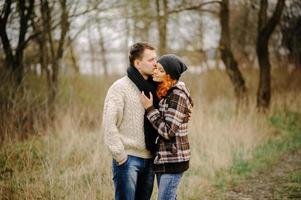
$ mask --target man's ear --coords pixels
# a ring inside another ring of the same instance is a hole
[[[140,60],[139,59],[135,59],[134,62],[134,67],[135,65],[137,69],[140,69]]]

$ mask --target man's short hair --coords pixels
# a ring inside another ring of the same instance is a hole
[[[134,61],[137,59],[141,59],[143,55],[144,50],[147,49],[151,50],[155,50],[156,48],[149,43],[147,42],[138,42],[134,44],[130,47],[129,56],[129,61],[131,65],[134,65]]]

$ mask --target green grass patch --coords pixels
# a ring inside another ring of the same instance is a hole
[[[284,177],[284,183],[274,186],[276,187],[274,190],[274,196],[280,198],[285,196],[289,199],[301,199],[301,170],[297,170],[290,173],[289,174],[287,177]]]
[[[276,112],[268,118],[268,123],[278,131],[281,133],[263,144],[256,147],[252,152],[252,158],[248,160],[244,159],[244,155],[242,152],[238,151],[235,152],[233,164],[229,169],[225,170],[224,169],[216,173],[216,180],[214,185],[221,190],[225,190],[229,185],[236,186],[240,181],[253,172],[265,169],[270,166],[277,162],[277,158],[283,154],[287,152],[293,151],[301,148],[301,114],[296,112]],[[295,175],[297,176],[292,176],[298,179],[299,174]]]
[[[294,172],[293,172],[289,174],[288,179],[292,182],[296,183],[300,183],[301,185],[301,170],[299,170]]]

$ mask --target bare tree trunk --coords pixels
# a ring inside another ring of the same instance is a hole
[[[11,79],[16,87],[20,86],[23,79],[24,74],[23,57],[23,53],[26,46],[27,42],[25,37],[29,27],[28,23],[30,19],[33,12],[34,0],[29,0],[28,4],[30,5],[26,6],[26,1],[24,0],[17,1],[18,5],[17,5],[20,21],[18,43],[15,51],[15,55],[14,55],[6,30],[7,21],[9,16],[11,12],[12,0],[6,0],[4,4],[4,8],[3,12],[0,17],[0,35],[5,55],[5,64],[10,73]]]
[[[248,38],[247,35],[249,24],[250,26],[249,21],[250,11],[249,1],[245,2],[244,3],[244,8],[245,14],[243,16],[243,20],[242,29],[244,30],[240,37],[239,37],[238,41],[241,45],[243,47],[242,50],[242,57],[244,61],[244,62],[248,61],[246,62],[250,63],[249,56],[248,58],[249,53],[246,48],[248,44],[247,42]],[[245,64],[247,64],[246,63],[242,63]],[[246,7],[248,8],[245,8]]]
[[[33,19],[31,21],[34,34],[38,35],[37,36],[35,39],[36,44],[37,42],[39,52],[38,57],[39,55],[38,61],[41,66],[41,75],[42,77],[46,73],[49,62],[49,57],[48,53],[47,42],[45,42],[47,38],[46,30],[44,25],[40,25],[35,23]],[[43,13],[43,10],[41,5],[40,8],[40,12]],[[42,19],[43,21],[43,17],[42,15]],[[48,80],[48,79],[49,78],[45,79]]]
[[[229,1],[227,0],[222,0],[221,4],[220,17],[221,31],[220,48],[222,61],[224,62],[226,69],[226,71],[234,87],[235,95],[236,96],[237,108],[247,103],[247,90],[246,88],[244,79],[238,67],[238,63],[234,57],[231,47],[231,39],[229,25]]]
[[[159,54],[162,55],[166,53],[167,52],[166,48],[167,42],[167,31],[168,13],[168,0],[159,1],[161,0],[156,0],[157,19],[158,28],[159,34]],[[160,4],[161,1],[163,5]],[[162,7],[164,8],[161,8]]]
[[[74,70],[75,74],[79,74],[80,72],[80,67],[79,67],[77,58],[74,52],[74,47],[71,43],[70,48],[70,52],[72,64],[72,66]],[[71,41],[70,35],[68,38],[69,41]]]
[[[44,23],[46,27],[47,33],[47,37],[50,49],[51,67],[51,74],[48,70],[48,83],[49,91],[48,98],[49,116],[52,123],[55,119],[55,115],[56,111],[55,103],[58,90],[58,80],[59,70],[64,51],[64,45],[67,33],[69,29],[68,15],[68,11],[66,5],[66,0],[61,0],[59,1],[61,9],[60,29],[60,38],[58,43],[58,47],[55,47],[55,43],[54,43],[51,29],[52,25],[52,20],[51,9],[50,11],[48,0],[41,0],[41,3],[44,15]]]
[[[99,42],[101,59],[101,64],[104,71],[104,76],[107,77],[108,75],[108,71],[107,66],[108,68],[107,64],[106,51],[104,38],[101,26],[101,23],[99,19],[98,21],[98,26]]]
[[[92,71],[93,74],[97,73],[98,69],[97,71],[97,66],[98,64],[96,58],[96,54],[95,45],[92,38],[92,32],[91,27],[89,27],[88,38],[89,47],[90,59],[91,63]]]
[[[258,31],[256,49],[260,70],[259,84],[257,92],[257,107],[259,111],[264,111],[268,109],[270,105],[271,97],[271,80],[270,69],[271,67],[269,59],[268,43],[271,35],[275,28],[278,23],[279,23],[283,9],[285,4],[285,0],[278,0],[275,11],[269,20],[267,16],[268,0],[260,0],[260,8],[258,16]]]
[[[53,94],[55,91],[52,80],[53,74],[53,68],[55,56],[55,51],[53,42],[51,29],[52,25],[52,21],[51,12],[49,6],[48,0],[40,0],[41,2],[41,7],[43,22],[44,28],[45,34],[46,32],[47,43],[49,46],[49,64],[51,64],[52,69],[51,71],[47,65],[46,69],[46,73],[48,90],[48,114],[51,121],[52,123],[54,119],[55,108],[54,107],[54,99],[53,99],[55,95]]]
[[[301,70],[301,1],[299,0],[292,0],[285,6],[283,16],[281,21],[282,45],[289,51],[288,58],[288,64],[294,65],[294,67],[293,72],[297,72]]]
[[[103,34],[100,34],[100,39],[99,43],[100,41],[101,56],[102,66],[104,70],[104,74],[107,78],[108,74],[108,69],[106,55],[106,51],[105,47],[104,42]]]
[[[7,69],[10,70],[13,60],[14,62],[14,57],[10,42],[6,31],[6,27],[9,15],[10,15],[11,11],[11,7],[12,1],[10,0],[6,0],[3,7],[3,14],[1,14],[0,25],[0,34],[3,48],[5,55],[5,64]]]
[[[41,73],[42,77],[43,75],[46,71],[46,75],[50,74],[48,72],[47,74],[47,69],[49,62],[48,52],[47,43],[45,43],[46,39],[46,32],[42,30],[41,33],[36,39],[38,45],[39,51],[39,61],[41,65]]]
[[[125,51],[124,52],[125,56],[125,60],[126,62],[124,63],[129,63],[128,58],[128,48],[130,35],[131,29],[130,23],[129,16],[128,6],[126,6],[124,11],[125,13],[125,28],[126,32],[125,43],[125,49],[124,47]]]

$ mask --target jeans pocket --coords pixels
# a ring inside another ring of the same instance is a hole
[[[120,168],[122,168],[126,166],[127,166],[128,163],[130,159],[130,156],[127,156],[127,160],[123,163],[120,165],[117,164],[117,162],[116,162],[116,166]]]

